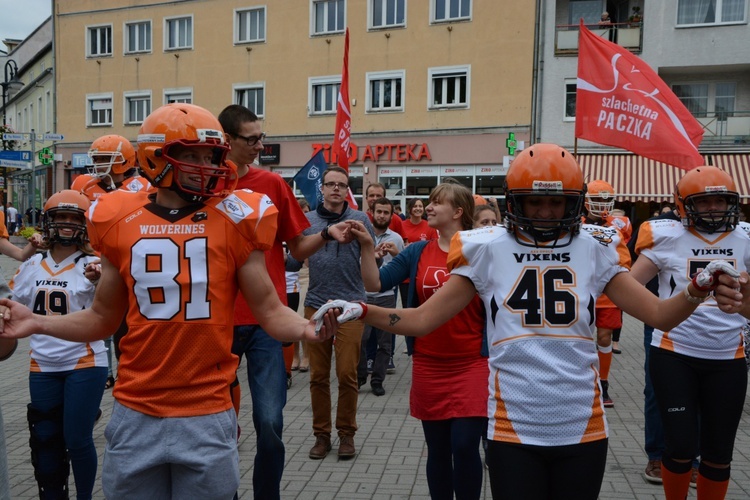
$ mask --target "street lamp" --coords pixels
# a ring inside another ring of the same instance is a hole
[[[3,132],[7,131],[6,124],[7,109],[6,108],[11,91],[18,91],[23,87],[24,83],[17,79],[18,67],[15,61],[11,59],[8,59],[4,67],[4,80],[0,84],[2,87],[2,106],[3,116],[2,120],[3,128]],[[2,191],[7,194],[7,170],[4,166],[2,169],[2,176],[3,182]],[[6,142],[0,138],[2,142],[2,150],[6,149]]]
[[[4,128],[7,122],[6,121],[7,110],[6,109],[7,101],[10,96],[10,92],[19,90],[25,85],[21,81],[17,79],[18,67],[15,61],[10,59],[5,63],[4,70],[4,81],[0,84],[2,87],[3,122]]]

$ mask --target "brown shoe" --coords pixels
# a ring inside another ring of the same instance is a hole
[[[318,435],[316,438],[316,443],[311,449],[309,453],[309,458],[317,460],[324,459],[332,448],[330,436],[326,435]]]
[[[656,484],[660,484],[664,481],[662,480],[661,465],[661,460],[656,459],[654,460],[649,460],[646,468],[644,472],[644,477],[648,482]]]
[[[356,453],[353,436],[341,436],[338,451],[338,456],[341,458],[350,458],[354,457]]]

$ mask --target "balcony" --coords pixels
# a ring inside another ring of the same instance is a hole
[[[614,23],[603,29],[599,24],[587,25],[586,27],[594,34],[613,42],[634,53],[640,53],[642,50],[643,39],[642,32],[642,22],[628,22],[624,23]],[[579,25],[556,25],[555,34],[555,56],[575,56],[578,52]]]
[[[708,113],[704,116],[696,117],[704,129],[704,135],[702,145],[728,145],[732,144],[741,145],[750,144],[750,111],[733,111],[735,112]]]

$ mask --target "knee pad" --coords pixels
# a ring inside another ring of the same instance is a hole
[[[31,459],[39,489],[40,499],[53,498],[60,498],[67,499],[69,494],[68,487],[68,481],[70,470],[70,463],[65,444],[63,430],[63,407],[59,406],[47,411],[40,410],[29,404],[27,408],[27,419],[29,424],[30,436],[29,443],[31,451]],[[49,426],[54,432],[40,435],[38,426]],[[40,466],[40,454],[44,454],[46,466],[43,470]]]
[[[701,461],[699,468],[699,473],[706,478],[712,481],[718,482],[727,481],[730,479],[731,471],[731,467],[722,468],[718,468],[707,465],[705,462]]]

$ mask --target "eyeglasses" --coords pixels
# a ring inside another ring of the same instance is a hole
[[[251,147],[256,145],[259,142],[263,141],[266,137],[266,133],[262,133],[257,136],[251,136],[247,137],[237,134],[232,134],[235,138],[240,139],[246,141],[247,145]]]
[[[325,182],[327,183],[323,183],[323,186],[330,189],[346,190],[349,187],[348,184],[335,182]]]

